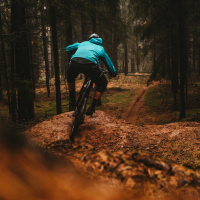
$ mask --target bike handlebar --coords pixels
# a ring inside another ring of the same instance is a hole
[[[112,76],[110,72],[107,70],[103,68],[99,67],[99,68],[104,74],[111,75]]]

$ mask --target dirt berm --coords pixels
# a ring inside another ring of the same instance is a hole
[[[200,141],[200,124],[195,122],[185,122],[173,123],[165,125],[147,125],[139,126],[128,123],[124,120],[120,120],[110,116],[101,111],[96,111],[92,117],[86,117],[84,123],[80,125],[79,129],[77,133],[75,143],[71,144],[68,139],[73,118],[71,112],[65,113],[55,116],[50,121],[45,121],[37,125],[26,132],[26,137],[35,144],[45,149],[50,152],[63,156],[72,161],[76,167],[84,171],[91,176],[97,177],[107,178],[112,186],[120,185],[124,186],[134,192],[142,191],[142,195],[154,195],[160,193],[182,192],[182,190],[186,190],[196,194],[199,190],[200,183],[199,174],[179,164],[179,162],[182,158],[194,156],[194,152],[197,152]],[[191,142],[184,146],[178,146],[186,142]],[[176,151],[180,151],[177,155],[172,152]]]

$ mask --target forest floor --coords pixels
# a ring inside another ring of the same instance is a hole
[[[72,112],[66,112],[55,116],[34,126],[25,133],[26,137],[34,144],[47,151],[54,153],[72,161],[77,170],[83,171],[90,177],[96,177],[108,181],[112,187],[125,187],[131,197],[135,196],[146,197],[163,197],[167,194],[171,193],[178,196],[188,194],[198,197],[200,190],[200,181],[198,171],[200,167],[200,121],[178,121],[176,115],[176,122],[162,124],[163,121],[172,121],[173,116],[170,111],[160,114],[147,109],[144,104],[148,89],[161,85],[161,82],[155,82],[148,87],[142,84],[118,83],[109,82],[108,91],[117,93],[118,90],[134,89],[135,93],[133,100],[129,98],[130,102],[127,107],[120,108],[113,103],[108,106],[102,105],[92,116],[86,116],[84,123],[80,125],[75,139],[75,143],[71,144],[68,139],[73,119]]]

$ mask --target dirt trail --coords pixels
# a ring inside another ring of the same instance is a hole
[[[110,183],[114,187],[124,183],[126,187],[131,188],[138,193],[138,187],[143,190],[145,186],[145,195],[150,195],[154,191],[164,190],[168,191],[170,187],[175,188],[184,188],[186,183],[193,188],[200,184],[198,177],[200,176],[193,172],[189,172],[181,167],[174,165],[181,163],[185,160],[185,164],[190,163],[192,158],[199,158],[200,130],[200,123],[192,122],[185,122],[173,123],[165,125],[151,125],[139,126],[117,119],[106,114],[102,111],[96,111],[92,117],[86,117],[84,124],[80,126],[77,134],[75,143],[71,144],[68,139],[72,121],[72,112],[63,113],[54,117],[49,121],[45,121],[37,125],[25,133],[28,139],[39,146],[57,154],[63,156],[72,161],[78,170],[82,170],[91,177],[92,176],[96,177],[97,175]],[[138,155],[134,150],[140,150],[161,159],[173,164],[173,165],[162,162],[153,160],[148,156]],[[192,162],[196,162],[194,159]]]
[[[147,87],[145,87],[143,86],[131,103],[131,104],[127,109],[123,115],[122,117],[128,122],[134,124],[142,124],[140,123],[148,124],[148,120],[149,116],[147,116],[145,110],[143,106],[144,102],[144,99],[147,92],[147,89],[154,86],[158,84],[158,82],[153,82],[153,84],[152,84]]]
[[[124,115],[123,114],[123,118],[128,122],[132,122],[131,123],[135,121],[135,119],[137,119],[140,114],[141,109],[143,105],[144,97],[146,93],[147,89],[147,87],[143,87],[138,93],[134,99],[133,100],[131,104],[128,108]]]
[[[52,118],[51,120],[42,122],[26,132],[26,136],[33,142],[42,147],[53,147],[55,150],[60,149],[68,155],[73,155],[79,153],[81,154],[85,151],[91,150],[95,152],[104,151],[108,151],[131,150],[138,149],[158,155],[166,159],[179,163],[178,160],[182,158],[183,159],[190,157],[194,152],[192,151],[187,151],[189,147],[198,149],[198,144],[200,144],[200,123],[194,122],[178,122],[165,125],[135,125],[120,119],[120,120],[108,115],[102,111],[96,111],[92,117],[86,117],[84,123],[79,128],[76,137],[76,141],[73,147],[68,145],[65,141],[69,138],[69,135],[73,118],[72,116],[72,112],[63,113]],[[173,151],[181,151],[182,154],[174,153]],[[182,142],[182,147],[178,144]],[[171,152],[165,149],[172,150]]]
[[[115,177],[115,180],[125,181],[126,184],[132,188],[137,188],[141,180],[137,182],[133,177],[139,174],[146,177],[151,178],[155,181],[155,175],[159,180],[155,184],[156,188],[158,183],[164,188],[169,187],[169,183],[177,187],[183,178],[184,177],[177,175],[176,180],[171,182],[171,175],[174,179],[176,169],[167,164],[158,163],[145,158],[136,158],[136,162],[143,162],[142,166],[135,163],[131,165],[133,156],[132,151],[139,150],[162,160],[175,164],[184,164],[185,166],[200,165],[198,160],[199,156],[200,132],[200,123],[194,122],[179,122],[163,125],[137,125],[141,117],[145,118],[145,112],[142,106],[147,87],[143,87],[140,91],[132,103],[124,117],[125,119],[118,119],[109,115],[102,111],[96,111],[92,117],[86,116],[84,123],[80,125],[75,139],[75,143],[71,144],[68,139],[73,119],[72,112],[68,112],[55,116],[50,121],[45,121],[33,127],[25,133],[28,139],[35,144],[50,151],[68,158],[79,168],[86,169],[90,172],[94,170],[94,174],[97,174],[95,170],[102,172],[109,173],[109,177]],[[156,166],[161,166],[163,175],[162,176],[165,183],[166,179],[166,170],[172,169],[173,173],[168,173],[170,180],[167,184],[162,182],[156,174],[159,173]],[[148,166],[156,165],[154,169],[146,168],[146,162]],[[188,179],[192,181],[196,176],[192,178]],[[121,163],[122,158],[125,160]],[[81,162],[85,160],[86,163]],[[114,168],[110,167],[108,166],[114,166]]]

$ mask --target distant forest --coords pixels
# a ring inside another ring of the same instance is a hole
[[[84,0],[5,0],[1,0],[0,17],[0,100],[3,100],[5,93],[9,107],[9,112],[12,117],[12,122],[21,121],[27,121],[34,118],[34,107],[35,87],[39,80],[45,80],[48,93],[50,96],[49,81],[55,77],[57,110],[57,114],[62,113],[61,103],[60,82],[66,79],[66,71],[71,55],[66,53],[65,47],[70,44],[87,40],[90,34],[97,33],[103,40],[103,46],[111,59],[118,73],[122,73],[126,76],[135,73],[151,72],[151,80],[155,79],[158,75],[171,81],[172,91],[176,99],[177,90],[180,89],[181,97],[181,105],[184,109],[185,88],[187,84],[187,79],[191,77],[194,72],[200,74],[200,0]],[[181,116],[185,116],[183,108]]]

